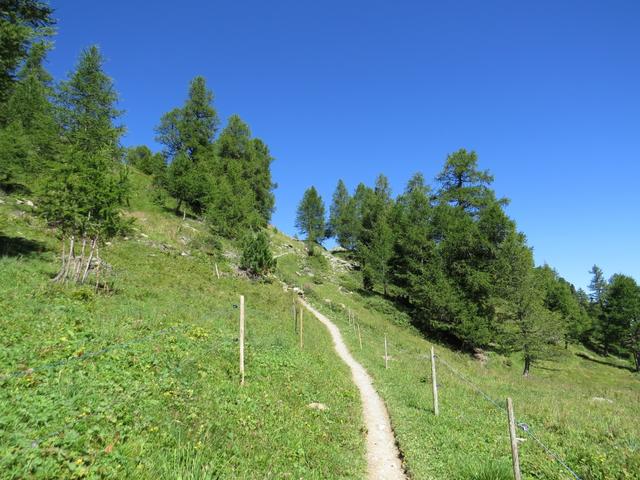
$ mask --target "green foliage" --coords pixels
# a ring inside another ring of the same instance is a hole
[[[41,65],[49,47],[42,43],[36,43],[32,47],[17,77],[17,81],[14,85],[0,116],[0,184],[10,187],[15,183],[26,184],[34,184],[46,169],[50,168],[59,150],[59,130],[54,114],[54,108],[50,101],[52,93],[51,78]]]
[[[27,57],[34,42],[49,36],[53,33],[51,27],[55,22],[52,16],[53,9],[47,2],[38,0],[0,0],[0,105],[4,102],[8,96],[15,81],[17,71],[20,65]]]
[[[323,201],[314,186],[310,186],[305,192],[298,206],[295,225],[299,232],[307,236],[307,243],[310,253],[313,251],[313,245],[320,243],[325,239],[327,230],[325,218],[325,209]]]
[[[394,240],[389,220],[392,203],[390,189],[387,178],[383,175],[378,175],[374,191],[367,189],[363,191],[362,199],[359,206],[360,225],[358,231],[356,255],[360,262],[363,276],[363,287],[371,291],[376,283],[382,284],[384,294],[387,295],[387,288],[390,275],[389,262],[393,252],[393,244]]]
[[[213,231],[217,234],[232,238],[240,238],[247,230],[256,231],[267,226],[272,214],[275,200],[272,191],[275,186],[271,181],[270,165],[273,160],[266,145],[259,139],[251,137],[250,128],[236,115],[232,115],[217,141],[218,155],[213,165],[212,184],[207,211],[207,219]]]
[[[634,279],[626,275],[616,274],[611,279],[608,286],[604,311],[604,324],[603,329],[606,335],[605,339],[608,345],[617,351],[615,352],[622,355],[625,351],[630,346],[638,369],[638,331],[640,320],[640,288]]]
[[[117,96],[110,79],[102,70],[103,59],[96,46],[83,51],[76,69],[67,81],[61,84],[59,95],[61,121],[63,126],[64,146],[63,154],[52,170],[44,192],[42,213],[50,224],[58,227],[65,235],[100,236],[103,240],[119,233],[123,225],[120,211],[127,194],[127,175],[119,160],[119,139],[124,129],[112,123],[121,114],[115,107]]]
[[[269,238],[265,232],[262,231],[254,235],[249,236],[244,243],[240,264],[241,268],[256,276],[265,276],[274,270],[276,263],[271,252]]]
[[[137,168],[142,172],[155,178],[161,178],[165,175],[166,167],[164,156],[160,153],[154,154],[147,146],[143,145],[142,146],[132,147],[127,149],[125,158],[127,164],[131,165]]]
[[[314,285],[312,305],[336,322],[352,354],[369,372],[389,411],[398,445],[403,454],[403,464],[411,478],[466,480],[470,478],[512,478],[510,451],[505,410],[490,403],[472,387],[445,366],[446,362],[502,405],[506,397],[513,397],[518,420],[527,423],[536,436],[556,453],[584,479],[636,479],[640,470],[637,439],[640,435],[640,425],[633,420],[637,415],[638,376],[624,362],[611,357],[603,357],[571,344],[567,349],[549,345],[551,349],[533,365],[530,377],[522,378],[524,360],[522,352],[485,351],[487,362],[480,362],[467,353],[438,342],[433,335],[426,338],[401,317],[415,321],[415,314],[400,303],[376,294],[365,293],[357,289],[361,282],[359,270],[335,271],[320,285]],[[567,472],[540,446],[519,429],[521,465],[524,479],[560,480],[567,478]],[[287,255],[278,260],[278,276],[300,286],[314,280],[305,270],[306,258],[301,255]],[[435,341],[441,415],[433,416],[428,353]],[[520,240],[512,239],[510,250],[523,256],[520,269],[529,265]],[[363,345],[361,350],[357,332],[348,321],[349,309],[359,326]],[[388,338],[389,368],[384,369],[384,335]],[[282,238],[280,242],[292,243],[297,252],[301,244]],[[543,303],[543,290],[534,295]],[[563,337],[560,329],[555,338]]]
[[[373,293],[379,286],[385,295],[392,295],[410,311],[416,324],[426,331],[437,333],[467,348],[488,347],[523,350],[528,365],[548,354],[558,342],[558,334],[567,343],[585,340],[591,323],[570,285],[556,277],[555,273],[545,271],[544,281],[538,281],[524,235],[518,233],[515,224],[504,212],[505,199],[498,199],[491,187],[493,179],[489,172],[478,169],[477,154],[462,149],[448,156],[442,171],[436,178],[438,186],[435,196],[421,174],[414,175],[408,183],[404,193],[392,200],[388,179],[380,174],[373,189],[359,183],[352,198],[340,181],[332,202],[331,234],[340,235],[353,245],[353,257],[359,263],[363,288]]]
[[[329,227],[329,236],[334,236],[340,246],[348,250],[354,250],[356,246],[358,225],[357,221],[354,201],[350,196],[343,181],[339,180],[335,191],[333,195],[328,225]]]
[[[460,149],[447,157],[444,168],[435,180],[441,185],[438,194],[440,202],[448,204],[463,209],[466,213],[475,214],[484,208],[489,206],[496,201],[494,192],[489,187],[493,181],[493,176],[487,171],[477,170],[477,155],[474,151],[468,152],[464,149]],[[499,203],[503,204],[507,201],[503,199]]]
[[[182,108],[176,108],[163,115],[157,128],[157,141],[165,146],[164,155],[168,161],[166,185],[169,191],[179,201],[177,209],[184,202],[196,213],[202,213],[206,209],[210,180],[210,170],[209,163],[212,159],[214,138],[219,125],[217,113],[213,105],[213,93],[206,87],[205,78],[198,76],[191,81],[187,100]]]

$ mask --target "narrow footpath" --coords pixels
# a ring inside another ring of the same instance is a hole
[[[322,323],[326,326],[332,337],[335,349],[338,355],[351,369],[353,380],[360,392],[363,406],[364,419],[367,430],[367,479],[372,480],[406,480],[393,432],[385,405],[373,386],[372,379],[364,368],[353,358],[343,340],[339,329],[332,321],[301,299],[302,304]]]

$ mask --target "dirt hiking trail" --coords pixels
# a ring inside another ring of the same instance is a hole
[[[335,349],[339,357],[350,367],[354,382],[360,391],[363,407],[364,419],[367,430],[367,479],[372,480],[406,480],[407,478],[404,472],[386,408],[384,403],[374,388],[371,378],[364,368],[353,358],[343,340],[339,329],[332,321],[301,299],[302,304],[322,323],[326,326],[332,337]]]

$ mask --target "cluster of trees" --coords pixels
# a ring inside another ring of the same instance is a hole
[[[112,81],[103,70],[104,59],[95,45],[82,51],[78,63],[67,79],[56,84],[42,65],[48,51],[55,21],[48,3],[38,0],[0,1],[0,187],[6,190],[27,189],[39,194],[39,210],[51,226],[57,228],[62,240],[60,271],[56,277],[56,281],[84,283],[95,265],[100,243],[124,231],[129,225],[121,213],[129,192],[128,164],[152,176],[156,187],[165,190],[177,200],[177,211],[186,206],[195,214],[207,219],[214,233],[235,239],[251,231],[248,242],[251,253],[264,244],[264,237],[253,234],[268,225],[274,206],[273,184],[269,167],[273,160],[266,145],[260,139],[252,138],[249,128],[237,115],[231,116],[226,127],[217,135],[220,122],[213,104],[213,96],[202,77],[196,77],[191,83],[188,97],[184,105],[163,115],[157,128],[157,139],[164,147],[163,152],[154,154],[146,145],[125,150],[120,141],[125,128],[117,123],[122,113],[117,107],[118,97]],[[250,266],[264,270],[265,252],[260,252],[260,258]]]
[[[505,214],[506,199],[497,197],[491,186],[493,179],[490,173],[479,169],[475,153],[461,149],[448,157],[432,188],[419,173],[409,180],[403,193],[393,199],[388,180],[383,174],[378,177],[373,188],[360,183],[351,196],[342,180],[338,182],[326,220],[323,201],[313,186],[306,191],[298,208],[296,225],[311,245],[331,237],[357,261],[362,275],[362,288],[368,291],[376,290],[402,304],[422,328],[442,336],[466,348],[490,348],[523,353],[526,375],[534,361],[549,357],[560,345],[593,340],[605,317],[594,323],[593,308],[583,291],[578,291],[548,266],[535,267],[532,253],[523,234],[517,231],[515,223]]]
[[[191,82],[187,99],[182,107],[175,108],[163,115],[157,128],[157,141],[165,147],[162,154],[166,167],[153,155],[145,151],[142,157],[134,152],[140,152],[141,146],[132,153],[132,163],[144,166],[144,171],[155,175],[158,184],[165,188],[177,201],[177,212],[186,204],[195,215],[201,215],[207,219],[214,234],[232,238],[240,238],[248,232],[255,232],[267,226],[273,212],[275,201],[273,190],[276,186],[272,181],[270,166],[273,159],[266,144],[258,138],[253,138],[247,124],[237,115],[232,115],[218,136],[220,122],[213,104],[213,93],[207,88],[204,77],[196,77]]]
[[[636,371],[640,371],[640,287],[632,277],[621,274],[615,274],[607,281],[602,270],[595,264],[591,270],[592,278],[589,288],[591,293],[588,300],[583,292],[582,301],[586,305],[593,320],[593,340],[606,356],[611,353],[623,356],[630,353],[634,359]]]

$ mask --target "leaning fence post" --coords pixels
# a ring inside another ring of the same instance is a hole
[[[507,407],[509,426],[510,441],[511,445],[513,467],[514,477],[515,480],[521,480],[521,475],[519,463],[519,458],[517,440],[515,423],[515,419],[513,407],[513,403],[511,398],[507,398]]]
[[[220,279],[220,275],[217,263],[215,263],[215,271],[217,279]]]
[[[245,372],[244,361],[244,345],[245,325],[245,321],[244,316],[245,312],[244,305],[244,297],[242,294],[240,297],[240,331],[239,335],[240,355],[240,367],[241,381],[241,385],[244,385]]]
[[[437,383],[434,347],[432,345],[431,350],[431,358],[432,380],[433,404],[434,413],[436,416],[439,415],[438,389]]]
[[[388,369],[388,357],[387,338],[387,334],[385,333],[384,337],[385,355],[385,369]]]

